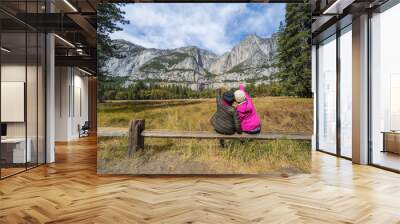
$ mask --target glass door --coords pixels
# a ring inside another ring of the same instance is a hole
[[[337,90],[336,82],[337,84],[336,53],[337,52],[336,45],[336,35],[334,35],[318,45],[318,60],[318,96],[317,100],[318,132],[317,146],[318,150],[324,151],[329,153],[336,154],[337,147],[336,142],[337,123],[336,122],[336,100]]]
[[[348,158],[352,158],[352,28],[350,24],[349,26],[342,30],[339,40],[340,64],[340,117],[340,155]]]
[[[370,111],[370,137],[372,142],[370,152],[370,160],[372,164],[389,169],[400,171],[400,77],[400,65],[398,55],[400,51],[400,31],[397,27],[400,20],[400,3],[382,12],[374,14],[371,19],[371,58]]]

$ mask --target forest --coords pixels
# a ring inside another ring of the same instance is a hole
[[[105,100],[148,100],[171,99],[194,99],[215,98],[216,94],[215,89],[209,88],[202,90],[192,90],[191,88],[179,85],[167,85],[163,86],[159,84],[155,84],[150,82],[138,81],[125,87],[121,83],[121,78],[112,78],[106,85],[103,98]],[[268,84],[261,84],[257,85],[253,84],[247,84],[246,89],[250,92],[253,97],[276,96],[282,95],[281,91],[282,91],[281,87],[276,83],[272,83]],[[236,91],[235,87],[230,89],[223,89],[226,90]]]

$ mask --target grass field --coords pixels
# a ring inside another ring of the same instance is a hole
[[[136,153],[131,157],[127,157],[127,138],[99,138],[98,173],[145,174],[207,174],[284,173],[289,174],[309,172],[311,156],[310,151],[310,142],[285,140],[265,141],[252,141],[243,143],[236,141],[228,141],[227,147],[221,149],[217,140],[187,140],[159,139],[146,139],[145,150]],[[216,109],[215,100],[180,100],[158,101],[117,101],[98,104],[98,119],[99,129],[127,129],[129,120],[138,119],[146,119],[146,129],[187,130],[212,130],[209,120]],[[313,126],[313,108],[312,99],[307,99],[276,97],[254,98],[258,113],[262,119],[262,132],[294,132],[311,133]]]

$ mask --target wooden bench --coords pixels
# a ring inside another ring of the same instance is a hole
[[[263,133],[255,135],[247,134],[241,134],[225,135],[214,132],[206,131],[183,131],[161,130],[145,130],[145,120],[134,120],[130,121],[128,131],[99,131],[97,136],[104,137],[128,137],[128,152],[130,156],[139,149],[144,149],[144,137],[153,138],[166,138],[189,139],[233,139],[246,140],[250,139],[259,140],[274,140],[278,139],[289,140],[311,140],[311,135],[302,133]]]

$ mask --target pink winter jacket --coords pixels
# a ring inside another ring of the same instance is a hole
[[[251,98],[245,90],[243,84],[240,84],[240,90],[244,91],[247,100],[236,106],[236,108],[237,114],[240,121],[242,130],[245,131],[251,131],[259,127],[260,127],[261,123],[259,116],[257,114],[256,109]]]

